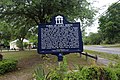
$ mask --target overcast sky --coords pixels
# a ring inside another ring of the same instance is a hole
[[[97,16],[101,14],[105,11],[106,11],[109,6],[113,3],[118,1],[120,0],[87,0],[93,2],[93,6],[98,8],[99,9],[99,13],[95,16]],[[98,24],[98,20],[96,20],[92,26],[86,29],[86,31],[87,33],[92,32],[97,32],[97,28],[99,25]]]

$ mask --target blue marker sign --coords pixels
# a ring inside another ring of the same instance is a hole
[[[63,54],[67,53],[82,52],[83,50],[83,46],[82,37],[81,33],[80,24],[79,22],[75,23],[71,23],[66,20],[64,16],[60,15],[56,15],[58,16],[54,16],[52,19],[51,23],[45,24],[41,24],[39,25],[38,38],[38,53],[43,54],[55,54],[55,55],[59,53],[65,53]]]

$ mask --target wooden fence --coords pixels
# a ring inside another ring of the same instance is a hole
[[[86,52],[82,52],[81,54],[80,52],[80,57],[82,57],[82,55],[85,55],[87,61],[88,59],[88,57],[95,59],[97,62],[98,58],[96,54],[95,56],[90,54],[89,54]]]

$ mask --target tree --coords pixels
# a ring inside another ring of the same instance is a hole
[[[1,20],[0,32],[1,30],[1,42],[5,44],[7,47],[9,44],[9,42],[15,39],[18,39],[19,45],[18,45],[21,51],[22,49],[23,51],[23,41],[26,37],[26,35],[27,35],[29,30],[31,26],[29,24],[28,25],[26,21],[26,24],[22,25],[19,24],[12,26],[13,25],[5,22],[2,22]]]
[[[23,18],[27,18],[24,20],[31,20],[35,22],[36,22],[37,25],[41,23],[44,23],[49,22],[50,18],[54,15],[59,14],[63,14],[67,17],[69,18],[67,19],[74,20],[76,17],[76,19],[80,18],[83,23],[90,22],[94,15],[94,11],[93,9],[90,5],[90,3],[89,3],[85,0],[8,0],[10,1],[6,0],[2,0],[1,3],[1,8],[0,12],[4,14],[0,16],[2,17],[6,17],[8,21],[12,19],[12,20],[17,21],[18,21],[21,16]]]
[[[11,34],[12,30],[11,31],[12,27],[7,24],[6,23],[1,21],[0,24],[0,43],[6,45],[4,46],[8,46],[10,41],[12,38],[12,32]]]
[[[101,35],[104,43],[110,43],[108,44],[116,43],[120,42],[120,3],[115,3],[111,5],[108,9],[108,10],[105,15],[101,16],[100,20],[99,18],[99,23],[100,27],[99,28],[99,32]]]
[[[71,21],[75,19],[81,18],[80,19],[83,25],[84,24],[92,21],[94,15],[94,11],[92,7],[91,8],[90,3],[85,0],[1,0],[0,6],[0,10],[1,16],[0,14],[1,19],[5,21],[5,22],[10,24],[11,26],[15,26],[16,28],[16,25],[19,30],[20,28],[22,32],[20,33],[24,33],[24,27],[26,26],[26,27],[30,26],[29,29],[30,29],[37,26],[41,23],[45,23],[49,22],[51,17],[54,15],[58,14],[62,14],[64,15]],[[19,41],[20,39],[22,43],[23,38],[26,38],[24,37],[19,36]],[[25,31],[27,34],[28,28],[27,31]]]
[[[83,41],[85,45],[90,44],[94,45],[97,44],[97,45],[101,43],[101,37],[99,33],[92,33],[92,32],[87,36],[85,37]]]

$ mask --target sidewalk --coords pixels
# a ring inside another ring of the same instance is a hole
[[[108,66],[110,63],[115,64],[115,62],[107,59],[98,57],[98,58],[97,62],[100,63],[101,63],[106,66]]]

